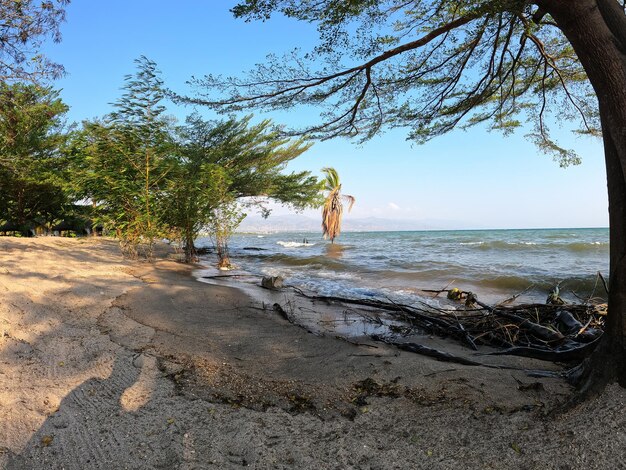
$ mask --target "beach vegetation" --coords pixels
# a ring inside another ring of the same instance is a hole
[[[214,209],[211,213],[208,223],[210,234],[214,244],[218,258],[218,263],[217,265],[219,269],[229,269],[232,267],[229,254],[228,242],[233,233],[246,216],[240,204],[235,200],[230,200],[232,201],[223,203]]]
[[[201,230],[208,228],[215,242],[220,266],[229,264],[227,253],[227,239],[245,215],[242,206],[260,206],[261,210],[269,199],[297,209],[302,209],[316,205],[319,197],[319,182],[307,171],[286,173],[285,168],[288,162],[299,156],[311,146],[303,139],[294,140],[283,137],[279,129],[267,120],[252,125],[250,116],[239,120],[233,118],[222,121],[208,121],[192,114],[178,130],[178,144],[173,171],[168,178],[167,195],[163,202],[165,222],[170,228],[179,233],[186,260],[191,261],[197,257],[194,242]]]
[[[73,133],[68,152],[71,156],[72,188],[74,199],[91,201],[95,219],[119,238],[122,249],[127,256],[152,258],[156,241],[163,238],[177,242],[182,248],[186,262],[198,259],[194,241],[202,230],[209,230],[216,244],[220,265],[228,265],[227,239],[245,215],[238,202],[263,207],[270,200],[301,209],[318,205],[320,184],[308,171],[286,173],[287,164],[311,147],[304,139],[286,139],[280,129],[267,120],[252,125],[252,117],[209,122],[196,114],[189,116],[181,126],[166,111],[166,92],[156,64],[143,56],[136,61],[137,72],[126,77],[122,97],[114,103],[115,111],[103,118],[85,122],[82,129]]]
[[[144,256],[152,259],[155,241],[167,235],[161,222],[162,201],[166,198],[167,178],[176,163],[173,157],[175,146],[172,137],[172,123],[165,114],[163,84],[154,62],[142,57],[136,61],[138,68],[137,73],[126,77],[122,96],[114,103],[115,111],[101,119],[84,123],[82,132],[77,135],[75,141],[74,177],[79,189],[79,196],[93,201],[97,219],[106,226],[114,230],[124,252],[131,257]]]
[[[323,139],[342,136],[366,141],[386,128],[406,128],[410,139],[420,144],[455,129],[481,125],[507,134],[523,126],[540,150],[553,155],[562,167],[581,161],[575,150],[562,147],[549,130],[565,121],[573,122],[579,134],[602,136],[607,170],[610,234],[609,314],[605,334],[580,383],[590,390],[616,379],[626,387],[626,137],[626,3],[615,0],[564,0],[446,1],[360,0],[346,1],[241,0],[232,10],[235,16],[247,20],[266,20],[275,14],[317,25],[320,41],[311,53],[302,53],[297,49],[284,55],[271,55],[246,77],[225,77],[210,75],[195,81],[201,92],[187,100],[226,112],[255,109],[283,110],[301,106],[316,106],[322,111],[317,121],[290,131]]]
[[[341,194],[341,185],[338,173],[334,168],[326,167],[321,170],[325,175],[324,184],[324,188],[326,195],[322,209],[322,227],[324,239],[329,238],[333,244],[335,238],[340,235],[343,213],[343,201],[345,200],[348,204],[348,211],[350,211],[355,201],[355,197],[348,195]]]
[[[63,190],[66,160],[63,153],[66,137],[63,118],[68,108],[59,97],[58,92],[49,87],[33,84],[0,82],[0,195],[0,221],[5,229],[24,234],[32,234],[40,227],[50,226],[54,220],[71,212],[72,208],[69,200]]]

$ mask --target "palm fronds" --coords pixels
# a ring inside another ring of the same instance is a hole
[[[324,202],[322,216],[322,226],[324,239],[328,238],[333,242],[336,237],[340,234],[341,228],[341,224],[343,213],[343,204],[342,199],[348,202],[348,211],[350,211],[355,202],[355,197],[341,194],[341,186],[338,173],[335,169],[326,167],[321,170],[326,173],[325,190],[329,192]]]

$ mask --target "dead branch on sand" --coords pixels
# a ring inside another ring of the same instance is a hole
[[[583,303],[512,304],[503,301],[493,306],[480,302],[475,294],[457,289],[431,291],[438,294],[446,292],[449,298],[458,303],[457,308],[441,308],[419,300],[415,305],[400,304],[392,300],[356,299],[308,294],[294,287],[297,293],[312,300],[341,305],[355,305],[383,311],[389,316],[407,324],[410,328],[403,330],[405,334],[425,333],[452,338],[474,350],[483,345],[498,349],[487,354],[502,354],[517,355],[555,362],[581,361],[592,352],[602,334],[606,312],[606,304],[587,302]],[[414,343],[402,342],[396,335],[395,339],[377,336],[372,339],[386,342],[410,351],[430,355],[431,351],[424,352],[423,347],[415,347]]]

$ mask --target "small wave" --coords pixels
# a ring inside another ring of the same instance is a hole
[[[472,284],[479,286],[482,288],[491,288],[503,291],[508,291],[513,293],[522,291],[535,284],[535,286],[544,284],[543,280],[534,279],[529,277],[510,275],[502,275],[504,276],[484,277],[481,279],[475,279],[467,280]],[[545,283],[547,288],[549,284]]]
[[[512,242],[496,240],[484,243],[480,245],[480,249],[485,250],[495,249],[516,250],[522,250],[530,248],[530,247],[535,248],[539,245],[535,242]],[[556,244],[549,244],[545,247],[557,248],[560,246]]]
[[[307,247],[314,246],[317,244],[308,242],[304,243],[302,242],[282,241],[278,241],[277,244],[288,248]]]
[[[578,253],[588,251],[594,251],[596,252],[602,250],[607,250],[608,252],[609,246],[609,242],[590,242],[586,243],[578,242],[576,243],[569,243],[563,246],[568,250],[573,251]]]
[[[511,241],[496,240],[492,241],[468,242],[459,242],[460,246],[475,247],[480,250],[526,250],[547,249],[556,251],[565,250],[577,252],[594,251],[601,249],[608,248],[609,242],[594,241],[586,242],[576,242],[564,243],[560,242],[550,243],[545,243],[529,241]]]
[[[333,270],[342,271],[350,270],[352,268],[345,263],[344,263],[322,255],[312,256],[294,256],[282,253],[278,253],[267,256],[252,255],[267,262],[274,262],[286,266],[311,268],[315,269],[326,268]]]
[[[360,280],[358,273],[344,272],[331,271],[323,270],[319,270],[308,274],[313,275],[320,278],[326,279],[330,279],[336,281],[337,279],[350,280]]]
[[[599,293],[595,276],[577,277],[567,277],[560,279],[554,279],[543,276],[524,276],[506,275],[502,276],[484,277],[480,279],[476,279],[468,280],[469,283],[485,288],[490,288],[503,291],[520,292],[532,285],[536,290],[546,294],[559,282],[563,292],[573,291],[586,294],[595,289],[597,294]]]
[[[609,242],[604,242],[594,241],[596,242],[582,243],[580,242],[567,244],[565,246],[568,250],[576,252],[595,251],[599,249],[607,249],[608,251],[609,246]]]
[[[380,270],[376,272],[376,276],[379,280],[379,282],[392,281],[419,282],[417,281],[430,282],[435,279],[438,281],[458,277],[461,273],[458,268],[456,270],[443,268],[432,268],[428,269],[422,269],[418,271],[414,270],[413,271],[405,270],[400,271],[396,270]]]

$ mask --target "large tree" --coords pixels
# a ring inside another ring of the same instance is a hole
[[[548,131],[551,120],[578,119],[581,132],[603,135],[607,173],[610,216],[610,255],[609,312],[605,335],[593,359],[592,375],[586,384],[600,384],[616,379],[626,386],[626,5],[619,0],[400,0],[244,0],[232,9],[236,17],[267,20],[274,13],[317,24],[321,41],[312,54],[301,54],[296,50],[286,58],[272,57],[245,78],[206,77],[197,84],[209,88],[191,100],[229,111],[254,108],[279,109],[302,105],[322,106],[324,110],[318,122],[301,131],[323,138],[338,136],[373,136],[384,126],[410,128],[409,137],[420,143],[457,127],[485,123],[509,133],[524,120],[530,121],[533,139],[544,151],[553,152],[563,165],[578,162],[578,155],[555,142]]]

